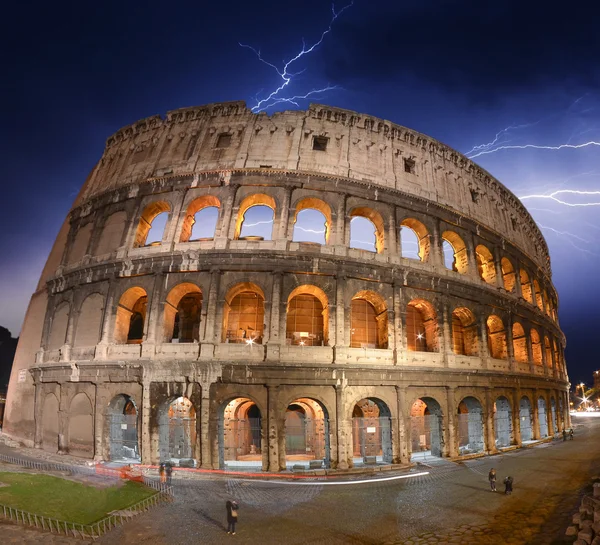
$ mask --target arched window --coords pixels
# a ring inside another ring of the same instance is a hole
[[[161,244],[170,210],[170,206],[167,202],[161,201],[157,201],[147,206],[144,210],[141,216],[135,238],[134,247],[141,247]]]
[[[350,248],[360,249],[378,253],[382,253],[384,249],[384,224],[381,215],[376,211],[366,207],[359,207],[353,209],[350,213],[350,239],[349,244]]]
[[[86,297],[80,309],[74,340],[74,346],[79,347],[86,347],[95,346],[100,340],[104,301],[104,297],[97,292]]]
[[[545,311],[545,314],[550,317],[551,317],[551,302],[548,296],[548,294],[547,290],[544,290]]]
[[[371,348],[384,349],[388,347],[388,326],[387,309],[384,300],[376,293],[369,291],[361,291],[353,297],[351,305],[351,339],[350,346],[356,348]]]
[[[438,352],[438,332],[437,317],[433,305],[427,301],[420,299],[416,299],[409,302],[407,307],[406,322],[407,348],[409,351]]]
[[[542,347],[540,338],[538,333],[536,329],[532,328],[530,331],[532,350],[533,363],[537,365],[543,365],[542,354]]]
[[[328,307],[325,293],[315,286],[306,285],[297,288],[289,295],[286,316],[286,338],[290,344],[304,346],[321,346],[327,344]]]
[[[189,204],[182,227],[180,238],[180,242],[185,242],[195,240],[212,240],[215,234],[215,230],[219,212],[220,203],[219,199],[211,195],[205,195],[205,196],[195,199]]]
[[[516,276],[514,268],[511,262],[508,258],[504,257],[501,260],[501,265],[503,280],[503,284],[505,289],[510,292],[514,292],[516,285]]]
[[[501,318],[495,315],[492,315],[488,317],[486,324],[488,343],[488,350],[491,357],[497,359],[507,359],[506,332]]]
[[[476,248],[476,257],[479,277],[488,284],[495,284],[496,280],[496,275],[494,259],[492,254],[488,248],[483,245],[478,245]]]
[[[123,211],[112,213],[105,221],[95,252],[96,255],[103,255],[112,252],[121,246],[124,231],[127,220],[127,214]]]
[[[251,283],[243,283],[236,286],[229,291],[224,309],[224,335],[223,342],[235,343],[262,344],[264,324],[264,296],[259,287]]]
[[[521,290],[524,299],[531,304],[533,303],[532,289],[529,276],[527,272],[521,268],[520,273]]]
[[[473,356],[478,355],[477,324],[474,315],[470,310],[464,307],[461,307],[454,310],[452,314],[452,322],[453,350],[455,354]]]
[[[68,321],[69,320],[70,306],[67,302],[64,302],[59,305],[56,308],[52,319],[50,333],[47,345],[48,350],[57,350],[65,344]]]
[[[552,357],[552,352],[550,343],[549,339],[546,335],[544,338],[544,347],[546,359],[546,365],[551,368],[553,364]]]
[[[535,297],[536,305],[540,311],[544,312],[543,304],[541,288],[537,279],[534,279],[533,283],[533,287],[535,292]]]
[[[137,344],[141,343],[143,338],[147,307],[147,295],[145,289],[138,287],[131,287],[121,297],[117,309],[114,338],[116,344]]]
[[[515,322],[512,327],[513,345],[513,351],[515,359],[518,362],[524,363],[528,362],[527,339],[524,330],[522,326],[519,322]]]
[[[455,271],[461,274],[466,274],[468,271],[468,255],[466,246],[462,238],[457,233],[450,231],[446,231],[442,233],[442,245],[445,268]]]
[[[199,342],[200,338],[200,327],[202,304],[202,293],[199,287],[192,283],[186,282],[175,286],[169,293],[166,300],[164,315],[164,342],[175,342],[186,343]]]
[[[321,200],[316,198],[304,198],[296,206],[296,212],[292,237],[293,242],[308,242],[320,244],[328,244],[332,223],[331,214],[331,210],[328,204]]]
[[[424,262],[428,260],[430,251],[430,247],[429,234],[425,226],[419,221],[413,218],[406,218],[401,222],[400,231],[401,246],[402,252],[402,257],[412,259],[416,259]]]
[[[68,262],[70,265],[78,262],[86,255],[93,227],[92,223],[89,223],[80,228],[76,235],[70,250]]]
[[[235,239],[260,240],[272,240],[275,205],[274,198],[264,194],[255,194],[247,197],[241,202],[236,222]]]

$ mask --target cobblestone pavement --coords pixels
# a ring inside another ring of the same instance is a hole
[[[429,474],[401,480],[379,480],[393,475],[384,471],[365,484],[355,483],[333,485],[316,482],[293,482],[244,480],[203,475],[193,479],[173,479],[178,494],[175,503],[152,510],[97,541],[100,545],[108,545],[218,543],[234,540],[242,544],[376,544],[395,545],[438,544],[557,545],[574,541],[563,537],[586,486],[590,488],[592,476],[600,475],[600,419],[586,422],[577,428],[574,441],[548,443],[499,455],[457,463],[441,460],[427,460],[411,472],[429,471]],[[487,473],[492,466],[496,468],[500,483],[507,474],[514,476],[515,488],[511,497],[489,491]],[[233,497],[240,503],[240,522],[235,536],[227,536],[224,503]]]
[[[42,543],[45,545],[83,545],[88,543],[79,539],[66,537],[30,529],[0,521],[0,542],[4,545],[10,545],[14,544],[23,545],[38,545]]]

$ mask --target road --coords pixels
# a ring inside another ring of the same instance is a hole
[[[592,477],[600,474],[600,419],[587,419],[577,426],[574,441],[557,441],[499,455],[458,463],[440,460],[414,469],[412,474],[428,470],[429,474],[405,479],[334,485],[250,481],[226,478],[177,481],[177,502],[145,514],[97,542],[103,544],[160,544],[220,543],[230,539],[242,544],[402,544],[411,545],[424,543],[497,544],[555,544],[573,542],[564,540],[564,533],[586,487],[591,488]],[[496,467],[500,483],[507,474],[514,476],[514,493],[510,496],[489,491],[487,476],[490,467]],[[225,500],[235,498],[241,506],[236,536],[228,536],[225,531]]]

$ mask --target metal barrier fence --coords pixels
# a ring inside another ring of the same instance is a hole
[[[14,523],[36,528],[58,534],[85,539],[96,539],[140,514],[162,503],[172,501],[174,497],[173,487],[142,475],[140,481],[157,492],[153,495],[135,504],[122,509],[120,513],[109,515],[95,523],[86,525],[62,520],[33,513],[0,504],[0,516]],[[101,475],[115,481],[119,481],[123,476],[123,472],[110,468],[102,468],[97,471],[97,467],[73,466],[47,462],[39,462],[34,460],[0,454],[0,460],[5,462],[40,471],[66,471],[91,476]]]

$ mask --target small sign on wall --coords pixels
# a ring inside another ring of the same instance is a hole
[[[19,371],[18,378],[18,383],[22,383],[26,382],[27,376],[27,370],[25,369],[23,369]]]
[[[376,433],[376,427],[367,427],[366,431],[368,432],[366,433]]]
[[[121,425],[121,429],[123,430],[127,430],[127,425],[126,423],[122,423]]]

